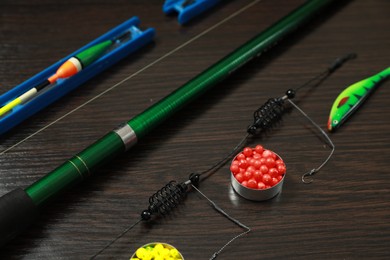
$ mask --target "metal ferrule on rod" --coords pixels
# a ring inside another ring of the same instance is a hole
[[[122,140],[125,146],[127,152],[127,150],[128,150],[137,143],[137,137],[133,129],[126,123],[124,123],[116,129],[114,131]]]

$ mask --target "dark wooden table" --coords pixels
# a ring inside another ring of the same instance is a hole
[[[249,64],[181,111],[142,140],[131,150],[100,169],[85,182],[67,191],[44,208],[38,222],[0,250],[0,259],[88,259],[126,228],[137,220],[141,211],[147,207],[149,196],[171,180],[185,181],[190,173],[202,171],[219,160],[234,147],[243,136],[252,119],[252,113],[269,98],[280,96],[289,88],[297,87],[325,69],[336,57],[355,51],[359,58],[349,62],[315,89],[301,92],[296,99],[303,110],[325,130],[331,104],[342,89],[389,66],[390,48],[390,2],[386,0],[360,0],[356,1],[339,1],[292,36],[285,39],[269,52]],[[100,0],[78,1],[40,1],[2,0],[0,4],[0,92],[5,92],[117,25],[135,15],[140,16],[142,28],[153,27],[158,31],[155,42],[130,56],[54,104],[24,122],[0,138],[0,196],[18,187],[26,187],[121,123],[128,120],[165,96],[300,5],[304,0],[264,0],[254,4],[252,0],[226,1],[187,25],[181,27],[174,16],[166,16],[161,11],[163,1],[104,1]],[[315,176],[311,185],[301,183],[301,174],[321,164],[331,150],[301,115],[294,110],[287,114],[281,123],[270,132],[249,142],[248,146],[260,144],[278,153],[286,162],[288,171],[282,193],[272,200],[260,202],[246,200],[235,193],[230,184],[229,165],[225,165],[200,185],[200,190],[232,216],[251,228],[251,232],[233,243],[220,255],[220,259],[388,259],[390,255],[390,179],[389,174],[390,82],[385,82],[356,114],[337,132],[329,135],[337,147],[334,155],[326,166]],[[101,258],[128,259],[135,249],[148,242],[160,241],[175,245],[187,259],[207,259],[226,242],[242,230],[212,209],[205,199],[192,191],[180,206],[168,216],[136,227],[103,252]],[[139,73],[105,93],[101,93],[135,73]],[[170,52],[168,56],[144,70],[148,66]],[[245,7],[241,14],[227,18]],[[206,33],[201,33],[218,24],[216,28]],[[173,51],[189,41],[188,45]]]

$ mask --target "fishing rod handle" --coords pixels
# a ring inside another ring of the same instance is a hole
[[[38,208],[28,194],[22,189],[18,188],[8,193],[1,197],[0,202],[0,247],[20,233],[27,227],[33,223],[37,219],[39,212]]]

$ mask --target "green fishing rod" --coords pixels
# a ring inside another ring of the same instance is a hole
[[[153,129],[171,116],[190,102],[194,100],[238,69],[273,46],[282,39],[297,29],[334,0],[309,0],[290,13],[247,42],[164,98],[118,128],[113,130],[91,145],[31,185],[24,189],[19,188],[4,195],[0,198],[0,245],[4,244],[18,234],[35,221],[39,214],[39,209],[66,189],[80,182],[101,166],[120,154],[128,150]]]

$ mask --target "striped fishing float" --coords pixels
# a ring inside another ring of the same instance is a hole
[[[65,79],[73,76],[98,59],[110,49],[113,45],[118,40],[123,38],[129,34],[129,32],[127,32],[122,35],[111,40],[107,40],[97,44],[85,50],[70,58],[59,67],[54,75],[51,76],[16,98],[8,103],[4,106],[0,108],[0,117],[6,114],[19,105],[23,104],[27,102],[36,96],[39,92],[43,90],[47,87],[51,85],[56,83],[58,79]]]

